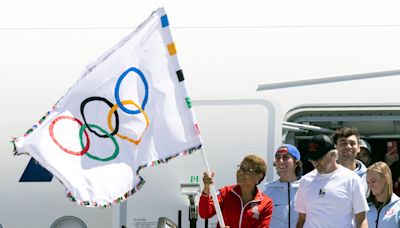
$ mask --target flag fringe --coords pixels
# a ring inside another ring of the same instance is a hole
[[[202,144],[199,145],[191,148],[164,159],[157,160],[150,163],[146,165],[140,166],[136,172],[137,175],[140,181],[138,183],[134,188],[127,192],[122,195],[111,202],[107,203],[100,203],[93,201],[81,201],[76,199],[72,192],[68,191],[67,192],[66,196],[77,205],[92,207],[108,208],[113,205],[124,202],[128,197],[134,194],[140,190],[142,188],[146,181],[139,175],[139,171],[144,168],[150,166],[150,167],[166,163],[170,161],[170,160],[180,156],[186,156],[191,154],[197,150],[201,149],[202,145]]]
[[[13,153],[15,157],[17,154],[18,154],[15,143],[16,138],[14,136],[10,142],[11,144],[12,142],[13,148]]]
[[[46,112],[46,114],[39,119],[34,125],[25,132],[23,136],[19,137],[14,137],[13,136],[12,141],[14,145],[14,155],[18,154],[15,147],[15,142],[16,142],[26,137],[30,134],[42,124],[47,118],[55,109],[59,101],[52,107],[52,109],[51,110]]]
[[[22,152],[22,153],[17,151],[16,145],[15,142],[19,140],[18,139],[14,137],[13,137],[11,141],[10,142],[13,146],[13,155],[15,156],[25,154],[23,155],[28,155],[30,154],[26,152]]]

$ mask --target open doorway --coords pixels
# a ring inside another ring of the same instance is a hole
[[[301,153],[304,171],[304,174],[312,170],[314,166],[304,158],[308,151],[308,142],[313,135],[322,133],[328,135],[332,135],[333,131],[341,127],[356,127],[358,130],[362,139],[366,140],[371,145],[371,164],[378,161],[386,161],[388,164],[396,161],[388,159],[387,153],[397,154],[397,160],[399,156],[400,138],[400,104],[341,104],[325,105],[318,104],[316,105],[302,105],[291,110],[286,114],[284,118],[286,125],[291,127],[284,128],[283,141],[296,145]]]

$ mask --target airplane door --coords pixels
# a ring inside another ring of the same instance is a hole
[[[237,165],[245,155],[252,153],[263,157],[267,162],[268,169],[265,180],[270,181],[275,178],[272,164],[274,151],[281,142],[282,128],[282,116],[277,105],[269,101],[261,100],[194,100],[192,103],[194,108],[203,142],[203,146],[209,163],[210,169],[216,172],[215,178],[216,182],[215,187],[219,188],[236,183],[235,174]],[[182,227],[189,227],[189,217],[188,210],[189,202],[188,197],[181,193],[180,184],[185,183],[199,183],[202,187],[202,175],[206,168],[203,157],[202,151],[195,151],[192,155],[179,157],[171,160],[167,164],[163,164],[141,170],[141,175],[146,181],[141,190],[128,198],[126,211],[127,227],[135,227],[156,228],[158,217],[167,217],[178,225],[178,211],[181,211]],[[209,227],[214,227],[217,221],[216,215],[209,222]],[[204,219],[198,218],[197,227],[204,227]],[[199,194],[195,199],[198,204]],[[258,186],[262,189],[263,183]]]

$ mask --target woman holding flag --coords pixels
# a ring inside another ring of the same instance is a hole
[[[273,207],[273,203],[271,199],[261,191],[258,190],[257,185],[265,178],[267,167],[265,161],[260,157],[256,155],[247,155],[238,166],[236,173],[237,184],[221,188],[217,193],[218,201],[220,205],[225,225],[231,228],[249,227],[268,228],[270,223]],[[210,175],[206,172],[204,172],[203,180],[204,186],[199,204],[199,213],[201,218],[210,218],[215,215],[216,211],[210,195],[210,185],[214,183],[214,173]]]

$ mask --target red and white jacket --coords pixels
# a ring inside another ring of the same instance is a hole
[[[271,220],[273,207],[273,200],[256,188],[256,194],[253,200],[249,201],[244,206],[241,196],[240,185],[233,185],[231,186],[227,186],[221,189],[217,193],[217,195],[225,225],[231,228],[268,228]],[[199,215],[203,218],[210,218],[216,214],[216,211],[211,196],[202,194],[200,198],[199,207]]]

